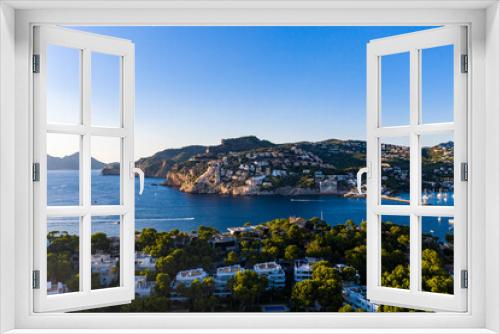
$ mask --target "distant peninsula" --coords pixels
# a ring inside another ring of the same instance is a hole
[[[220,145],[207,147],[203,153],[193,156],[187,160],[174,164],[167,173],[164,185],[175,187],[184,192],[202,194],[247,195],[298,195],[331,194],[341,195],[347,193],[354,185],[349,175],[353,175],[357,169],[364,165],[366,145],[363,141],[345,141],[333,139],[319,142],[303,142],[283,144],[275,144],[269,141],[260,139],[254,136],[248,136],[239,138],[223,139]]]
[[[150,157],[142,158],[136,162],[136,166],[142,169],[147,177],[165,178],[162,185],[176,188],[183,192],[197,194],[248,195],[284,195],[288,196],[326,194],[333,195],[356,196],[356,172],[366,164],[366,142],[359,140],[348,140],[332,139],[315,142],[302,142],[278,144],[252,136],[236,138],[222,139],[220,145],[208,146],[195,145],[160,151]],[[453,142],[448,142],[429,147],[422,148],[422,162],[423,184],[425,188],[434,191],[446,191],[453,188]],[[383,194],[389,195],[409,192],[409,147],[390,144],[381,145],[383,160]],[[117,175],[119,171],[119,164],[109,164],[102,167],[102,175]]]

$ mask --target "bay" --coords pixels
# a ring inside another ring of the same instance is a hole
[[[145,228],[153,228],[159,231],[168,231],[175,229],[188,232],[196,230],[201,225],[213,227],[222,232],[226,231],[228,227],[240,226],[247,222],[253,225],[265,222],[277,218],[287,218],[292,216],[308,218],[321,217],[330,225],[344,224],[348,219],[359,225],[366,218],[366,200],[326,195],[291,196],[242,196],[238,197],[228,196],[183,193],[174,188],[160,186],[164,179],[146,178],[143,196],[138,194],[138,182],[136,178],[135,218],[135,229],[140,232]],[[78,196],[78,171],[54,170],[48,172],[48,205],[73,205]],[[119,176],[103,176],[99,170],[92,170],[92,205],[118,204],[119,184]],[[423,220],[423,231],[443,238],[452,228],[448,218],[428,217]],[[72,234],[78,234],[78,218],[55,218],[48,220],[48,231],[66,231]],[[104,232],[110,236],[117,236],[116,217],[93,217],[93,224],[99,224],[97,230]],[[390,217],[394,223],[402,223],[406,220],[402,217]],[[436,204],[437,197],[434,193],[429,204]],[[446,205],[452,205],[452,195],[445,194],[450,199]],[[408,195],[401,194],[402,199]]]

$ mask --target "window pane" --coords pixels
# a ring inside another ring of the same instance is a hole
[[[46,76],[47,84],[46,88],[47,108],[47,123],[56,123],[77,124],[81,122],[81,98],[80,77],[81,61],[80,63],[81,50],[52,45],[47,46],[46,61],[47,71]]]
[[[119,56],[110,55],[94,52],[91,59],[92,77],[92,92],[91,107],[92,111],[91,115],[92,125],[96,126],[117,127],[121,127],[121,60]]]
[[[381,216],[381,223],[382,265],[382,275],[381,280],[382,286],[404,289],[409,289],[410,269],[410,243],[409,216]]]
[[[99,137],[95,136],[91,138],[92,167],[92,205],[118,205],[121,203],[120,188],[120,173],[121,145],[121,138],[107,137]]]
[[[393,138],[380,138],[381,166],[381,203],[393,205],[409,205],[410,177],[410,162],[409,137],[395,137]]]
[[[421,204],[426,205],[453,206],[454,202],[454,143],[452,134],[434,134],[430,135],[420,135],[422,160],[422,193]]]
[[[452,45],[445,46],[421,50],[421,55],[422,91],[421,95],[422,107],[422,113],[421,117],[422,123],[453,122],[454,94],[454,58],[453,53],[454,49]]]
[[[80,205],[80,200],[79,185],[80,175],[79,171],[80,167],[80,147],[81,137],[77,135],[57,134],[48,133],[47,136],[47,205],[53,206],[68,205]]]
[[[453,224],[453,217],[421,217],[422,233],[422,290],[424,291],[449,294],[453,294],[454,253],[453,241],[454,237]]]
[[[91,244],[92,262],[91,266],[92,278],[92,289],[97,289],[120,286],[120,216],[94,216],[92,219],[92,229]]]
[[[410,71],[410,59],[409,52],[384,56],[381,57],[381,85],[380,89],[381,93],[380,97],[381,101],[380,105],[381,107],[381,126],[385,127],[390,126],[395,126],[408,125],[410,121],[410,102],[409,97]]]
[[[47,221],[47,293],[50,295],[79,291],[79,241],[80,217],[49,217]]]

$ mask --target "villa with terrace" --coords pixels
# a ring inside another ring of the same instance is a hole
[[[201,268],[197,268],[195,269],[191,269],[185,270],[178,272],[174,281],[172,281],[171,286],[172,290],[171,295],[171,299],[179,301],[185,301],[187,298],[177,293],[176,289],[180,286],[190,287],[192,283],[196,280],[200,282],[209,275]]]
[[[268,279],[268,284],[267,289],[283,289],[285,286],[286,276],[285,278],[285,273],[281,266],[277,263],[273,261],[273,262],[258,263],[254,265],[254,271],[259,275],[264,276]]]
[[[99,281],[100,287],[107,287],[113,282],[117,280],[119,276],[118,275],[119,267],[118,269],[119,261],[119,257],[114,257],[109,254],[96,253],[98,254],[92,254],[91,261],[91,273],[99,275]]]
[[[209,275],[201,268],[195,268],[197,269],[192,269],[181,271],[176,275],[176,279],[172,282],[172,288],[176,288],[181,284],[187,287],[191,286],[192,283],[196,280],[201,281]]]
[[[366,312],[376,312],[378,308],[378,305],[372,303],[367,299],[366,294],[366,286],[354,285],[348,287],[344,287],[342,293],[345,301],[349,304],[354,308],[362,309]]]
[[[317,259],[308,257],[308,258],[301,259],[295,260],[294,265],[294,282],[298,282],[312,278],[313,266],[318,260]]]
[[[136,252],[135,255],[135,270],[137,271],[141,271],[146,270],[155,271],[156,269],[156,259],[152,256],[143,252]]]
[[[215,295],[220,296],[227,296],[231,294],[230,289],[229,291],[228,284],[229,280],[235,276],[239,271],[243,270],[240,265],[234,265],[230,266],[222,267],[217,268],[216,274],[214,278],[215,286]]]
[[[150,296],[154,290],[156,283],[153,281],[148,281],[146,275],[136,275],[135,278],[135,292],[136,296],[145,297]]]

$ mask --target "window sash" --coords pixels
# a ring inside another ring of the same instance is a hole
[[[460,179],[460,164],[467,161],[467,75],[461,72],[461,55],[467,53],[466,36],[466,27],[452,26],[384,38],[372,41],[367,45],[367,163],[369,167],[367,194],[367,295],[372,302],[403,307],[418,308],[426,310],[457,311],[463,312],[467,310],[467,290],[461,287],[460,272],[467,269],[467,184]],[[445,45],[454,45],[454,123],[420,124],[421,65],[420,50]],[[421,216],[450,216],[454,218],[454,294],[450,295],[421,291]],[[421,148],[419,135],[452,131],[454,140],[454,207],[434,206],[424,206],[419,204],[421,179]],[[409,52],[410,56],[410,124],[406,126],[381,127],[380,87],[381,83],[381,56]],[[381,215],[404,215],[410,217],[410,286],[408,290],[381,286],[382,266]],[[408,136],[410,144],[410,205],[380,205],[381,188],[381,162],[380,141],[383,136]]]
[[[34,290],[34,312],[63,311],[71,311],[127,303],[134,298],[134,187],[133,160],[133,97],[134,93],[133,80],[134,71],[133,44],[129,41],[51,26],[36,26],[34,32],[34,54],[40,55],[40,72],[33,75],[34,85],[34,161],[40,163],[40,181],[34,183],[34,257],[33,270],[39,270],[40,288]],[[46,95],[46,51],[49,44],[80,50],[80,90],[81,124],[75,125],[47,124]],[[79,236],[79,291],[53,295],[47,295],[47,217],[80,217]],[[80,136],[79,197],[79,205],[71,206],[47,206],[47,158],[46,137],[48,133],[69,134]],[[120,57],[121,87],[121,101],[120,112],[121,124],[119,128],[109,128],[93,126],[91,122],[90,94],[91,90],[91,52],[96,52],[113,55]],[[97,215],[117,215],[121,217],[119,237],[120,241],[120,287],[91,290],[91,245],[92,217]],[[102,136],[120,138],[120,204],[98,206],[91,203],[91,136]]]

